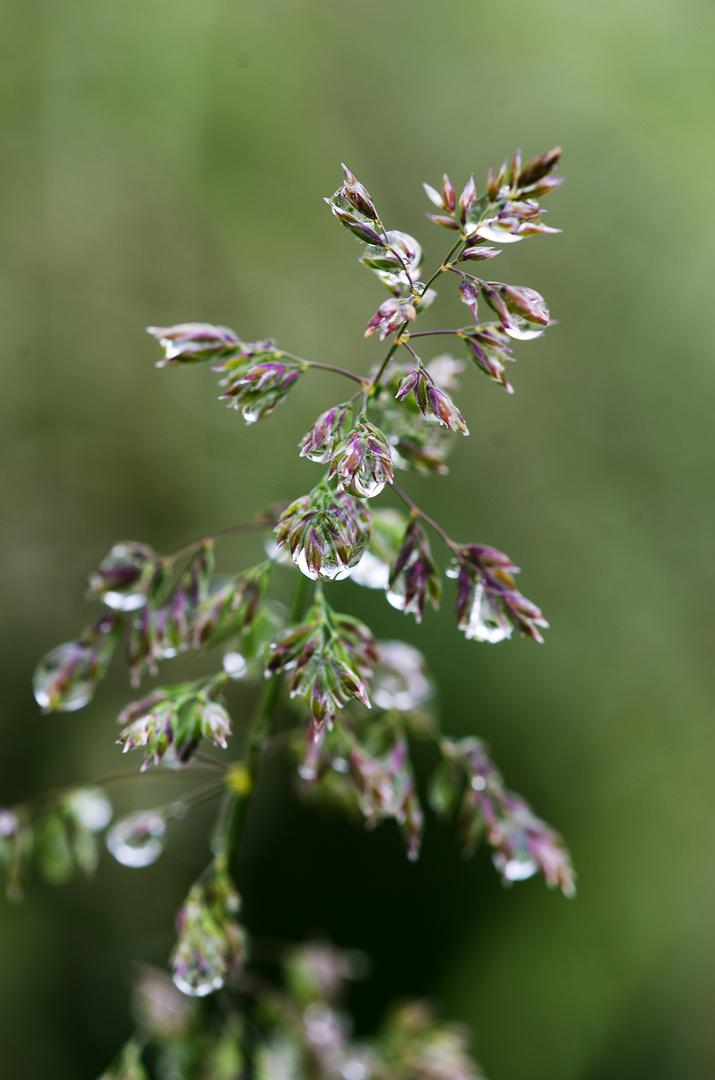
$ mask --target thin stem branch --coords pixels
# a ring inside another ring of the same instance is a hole
[[[191,761],[179,770],[166,767],[155,767],[150,774],[152,780],[185,780],[194,775],[222,775],[226,767],[217,762],[211,765],[204,763],[195,763]],[[104,787],[130,780],[145,779],[146,773],[123,770],[117,770],[93,781],[92,786]]]
[[[364,395],[363,406],[363,412],[365,411],[368,398],[376,392],[382,377],[389,362],[399,346],[401,337],[408,325],[407,319],[401,325],[397,333],[395,340],[392,344],[375,375],[366,390]]]
[[[398,329],[395,339],[365,393],[363,405],[363,412],[366,407],[368,398],[375,393],[389,362],[400,344],[403,344],[402,337],[409,325],[409,321],[405,320]],[[451,268],[448,264],[450,260],[464,242],[464,238],[460,236],[459,240],[453,245],[442,264],[436,270],[422,287],[420,297],[424,296],[430,286],[442,273]]]
[[[265,727],[272,715],[280,693],[281,677],[273,674],[267,682],[257,702],[247,729],[244,756],[242,760],[233,764],[227,771],[227,780],[215,828],[212,846],[215,857],[213,865],[227,868],[234,848],[242,832],[251,796],[257,784],[264,743]],[[309,579],[299,573],[290,614],[291,623],[297,622],[302,614]]]
[[[421,518],[435,530],[447,546],[452,550],[456,550],[458,546],[449,536],[439,523],[435,521],[432,517],[422,510],[400,486],[393,481],[391,485],[398,497],[409,506],[413,514]]]
[[[32,813],[57,801],[70,792],[88,787],[104,788],[128,781],[144,780],[146,773],[124,769],[105,774],[86,783],[72,784],[47,790],[25,800],[23,805],[29,807]],[[165,781],[184,781],[196,775],[217,776],[225,771],[225,767],[218,762],[209,767],[207,759],[205,764],[189,763],[180,770],[158,768],[152,770],[151,779]]]
[[[172,562],[183,556],[191,553],[206,542],[219,540],[235,534],[273,529],[275,523],[254,521],[246,523],[240,523],[199,538],[185,544],[167,558]]]
[[[169,803],[165,807],[167,814],[171,815],[172,811],[175,807],[179,806],[183,809],[188,808],[194,808],[202,803],[218,796],[225,790],[225,782],[222,780],[216,783],[197,788],[187,794],[185,797],[177,799]]]
[[[333,372],[357,382],[363,383],[365,379],[355,373],[341,367],[316,361],[309,360],[286,351],[280,350],[279,355],[300,364],[305,367],[312,367]]]
[[[472,274],[471,274],[451,265],[445,268],[464,279],[468,279],[483,288],[485,282]]]
[[[468,328],[462,328],[458,329],[449,329],[437,330],[417,331],[409,334],[410,338],[429,336],[440,336],[459,335],[464,332]]]
[[[302,361],[309,367],[329,371],[343,376],[364,386],[369,380],[351,371],[337,366],[314,361]]]
[[[427,281],[424,286],[421,294],[423,297],[428,288],[436,279],[442,273],[451,268],[449,265],[450,261],[459,248],[465,241],[464,237],[460,236],[459,240],[457,240],[450,250],[440,266]]]
[[[416,361],[421,362],[421,358],[419,356],[415,351],[409,344],[407,341],[403,341],[402,344],[410,353]]]

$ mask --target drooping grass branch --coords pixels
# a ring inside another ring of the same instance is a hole
[[[498,257],[501,245],[557,231],[543,224],[539,200],[557,187],[558,149],[522,164],[519,154],[489,175],[481,196],[472,176],[459,194],[446,174],[439,190],[425,184],[435,224],[457,234],[445,258],[424,276],[421,244],[412,236],[384,224],[369,192],[350,171],[328,203],[334,215],[363,245],[360,262],[377,276],[388,292],[364,331],[388,342],[383,361],[363,374],[286,352],[270,339],[246,343],[230,328],[197,322],[148,330],[164,348],[159,368],[208,361],[220,377],[221,398],[250,424],[269,418],[309,369],[336,374],[358,385],[354,395],[321,413],[300,442],[300,456],[324,468],[306,494],[259,512],[253,520],[189,542],[168,557],[139,542],[117,543],[90,576],[88,598],[102,608],[76,638],[50,651],[35,673],[35,697],[45,712],[78,710],[90,702],[122,639],[132,687],[157,676],[181,653],[203,652],[210,670],[198,679],[155,686],[121,710],[118,742],[126,753],[141,749],[141,772],[210,779],[172,802],[123,817],[107,831],[108,850],[126,867],[146,867],[162,855],[168,822],[207,800],[219,798],[218,814],[210,839],[211,859],[190,888],[177,917],[177,942],[171,958],[173,985],[157,972],[140,980],[140,1027],[105,1075],[120,1080],[146,1080],[143,1052],[149,1043],[161,1076],[181,1054],[187,1080],[244,1075],[244,1067],[267,1079],[280,1075],[286,1045],[295,1075],[361,1080],[370,1076],[401,1080],[428,1074],[435,1080],[478,1076],[458,1033],[419,1011],[397,1018],[381,1042],[353,1044],[336,1000],[351,969],[342,953],[313,946],[286,956],[287,990],[271,989],[251,971],[250,933],[239,921],[239,895],[231,875],[238,843],[265,755],[283,749],[294,757],[304,798],[340,805],[370,826],[389,819],[400,829],[410,858],[417,858],[424,826],[423,801],[411,762],[410,740],[428,731],[440,759],[427,796],[435,811],[456,818],[467,853],[484,839],[505,884],[540,874],[570,896],[575,878],[561,838],[509,789],[479,739],[452,740],[441,734],[430,704],[432,686],[422,654],[404,642],[380,642],[360,619],[335,609],[321,582],[345,580],[384,592],[390,605],[421,622],[427,606],[440,606],[444,579],[423,526],[430,526],[447,547],[458,628],[472,641],[496,643],[517,633],[540,642],[545,617],[515,586],[517,568],[507,555],[482,543],[458,543],[394,478],[399,470],[443,476],[454,437],[470,433],[454,398],[465,363],[444,354],[425,362],[410,342],[451,335],[488,379],[512,393],[505,374],[512,342],[539,337],[552,320],[542,296],[530,288],[479,278],[464,266]],[[10,895],[17,897],[33,866],[51,880],[64,881],[76,868],[90,874],[98,858],[96,835],[108,827],[113,812],[104,789],[126,775],[112,774],[92,786],[64,789],[0,813],[0,858]],[[219,539],[259,531],[271,534],[263,561],[229,575],[216,575],[212,550]],[[452,278],[474,322],[458,329],[415,330],[413,325]],[[254,685],[254,708],[234,736],[240,751],[224,765],[201,754],[206,741],[225,753],[233,733],[230,686],[235,680]],[[239,992],[222,1000],[222,1020],[200,1018],[190,1001],[223,988]],[[273,577],[288,572],[295,576],[294,603],[288,613],[271,595]],[[316,1008],[335,1035],[328,1053],[311,1028]],[[409,515],[374,502],[387,487],[408,507]],[[159,1000],[171,1000],[175,1021],[169,1032],[157,1012]],[[249,1037],[245,1016],[255,1013],[261,1024]]]

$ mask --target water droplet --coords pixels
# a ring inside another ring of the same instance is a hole
[[[223,976],[217,975],[212,978],[206,978],[205,980],[189,981],[182,975],[175,972],[172,977],[174,984],[180,991],[188,996],[197,997],[204,997],[221,988],[224,984]]]
[[[503,328],[506,334],[510,337],[516,340],[529,340],[537,338],[543,334],[545,327],[537,325],[524,319],[512,316],[510,320],[509,324],[504,323]]]
[[[349,761],[341,757],[335,757],[332,762],[332,766],[333,770],[339,773],[344,774],[348,773],[350,769]]]
[[[361,558],[355,566],[351,568],[348,575],[352,581],[362,586],[375,589],[387,590],[389,582],[389,565],[378,558],[369,551],[365,551]]]
[[[285,544],[279,548],[276,542],[272,538],[268,538],[264,545],[264,549],[268,557],[276,562],[280,565],[290,565],[292,561],[289,548]]]
[[[245,406],[241,410],[241,412],[246,424],[252,424],[256,422],[260,419],[260,408],[254,408],[252,409]],[[207,990],[206,993],[211,992]]]
[[[459,382],[457,377],[465,371],[465,364],[448,354],[442,354],[434,359],[427,365],[428,371],[440,389],[449,392],[459,391]]]
[[[481,776],[474,776],[471,781],[471,787],[476,791],[483,791],[486,787],[486,780]]]
[[[239,653],[235,651],[231,651],[226,653],[223,659],[223,667],[225,671],[233,680],[241,680],[247,671],[247,663],[244,657]]]
[[[67,802],[73,814],[85,828],[93,832],[98,832],[105,828],[111,820],[113,812],[111,804],[102,790],[98,788],[82,788],[72,792],[67,797]]]
[[[36,700],[43,710],[74,711],[81,708],[91,700],[96,682],[94,675],[96,651],[72,641],[61,645],[49,652],[38,665],[33,678],[33,691]]]
[[[319,576],[317,572],[310,568],[308,566],[304,550],[300,548],[293,554],[293,560],[301,572],[306,576],[313,580],[317,580],[318,576]]]
[[[398,285],[410,285],[410,280],[415,281],[418,274],[422,260],[422,249],[416,239],[410,235],[398,230],[389,230],[387,234],[387,238],[391,245],[399,250],[407,271],[401,269],[394,272],[383,270],[374,271],[381,280],[391,287]]]
[[[525,236],[512,233],[509,224],[499,224],[497,219],[487,219],[474,230],[474,234],[491,241],[503,244],[515,243],[523,240]]]
[[[326,463],[330,461],[333,447],[333,445],[336,440],[332,440],[308,452],[304,455],[309,460],[316,463]]]
[[[419,597],[415,596],[409,604],[406,604],[406,599],[404,594],[394,589],[386,592],[386,598],[392,607],[399,611],[403,611],[406,615],[411,614],[415,614],[419,612]],[[399,585],[399,578],[397,583]]]
[[[368,464],[353,475],[350,481],[349,488],[350,492],[356,497],[370,499],[380,494],[383,490],[386,484],[386,480],[375,477],[371,470],[371,466]]]
[[[7,838],[13,836],[16,831],[18,824],[18,819],[15,813],[11,809],[3,808],[0,811],[0,838]]]
[[[467,622],[460,625],[468,639],[496,643],[511,637],[513,631],[513,627],[504,614],[489,597],[481,584],[477,584],[474,599]]]
[[[341,1074],[344,1080],[366,1080],[369,1075],[369,1070],[365,1064],[358,1060],[353,1059],[346,1061],[341,1070]]]
[[[340,1020],[327,1003],[315,1002],[307,1007],[302,1015],[306,1034],[310,1042],[321,1047],[331,1048],[340,1046],[344,1038],[344,1034]]]
[[[321,579],[326,580],[341,580],[347,577],[350,572],[350,567],[342,563],[337,564],[324,557],[319,571],[311,570],[308,566],[304,550],[301,548],[296,550],[293,560],[303,574],[313,580]]]
[[[496,863],[497,867],[508,881],[516,881],[525,880],[533,876],[538,870],[537,864],[530,857],[521,857],[503,860],[501,864]]]
[[[338,581],[347,578],[349,574],[350,567],[343,564],[327,564],[323,561],[318,578],[325,580],[331,580]]]
[[[394,591],[388,591],[386,594],[386,599],[391,606],[397,610],[404,611],[405,607],[405,596],[401,593]]]
[[[142,592],[129,593],[129,594],[116,591],[109,591],[102,594],[101,599],[106,605],[115,610],[124,611],[136,611],[147,603],[147,596]]]
[[[380,659],[375,671],[371,691],[371,695],[375,704],[380,708],[388,710],[393,708],[399,711],[408,711],[423,703],[431,696],[432,688],[429,680],[426,675],[424,658],[418,650],[402,641],[381,642],[379,646]]]
[[[163,753],[161,759],[161,764],[162,768],[168,768],[177,771],[181,770],[186,763],[180,760],[176,752],[175,746],[171,744]],[[152,761],[150,756],[141,766],[140,771],[144,772],[151,765]]]
[[[138,868],[150,865],[158,859],[162,852],[165,844],[166,824],[164,817],[154,811],[141,811],[119,820],[110,830],[106,838],[107,848],[117,861],[126,867]]]

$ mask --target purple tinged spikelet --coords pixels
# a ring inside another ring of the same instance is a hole
[[[370,701],[365,684],[378,658],[377,646],[369,629],[357,619],[334,612],[326,606],[314,605],[304,623],[282,632],[270,645],[266,676],[291,671],[290,692],[292,697],[303,697],[310,709],[316,733],[353,697],[370,709]]]
[[[275,360],[269,360],[255,364],[237,378],[232,375],[221,381],[220,385],[227,387],[220,398],[228,400],[230,406],[240,411],[246,423],[254,423],[268,416],[285,396],[302,373],[302,367],[295,363],[288,363]]]
[[[343,163],[342,167],[347,180],[341,188],[341,194],[352,207],[367,218],[373,221],[380,221],[372,198],[366,188],[361,184],[347,167]]]
[[[501,253],[501,249],[488,246],[478,242],[475,244],[471,244],[462,249],[457,260],[458,262],[465,261],[485,261],[495,257]]]
[[[423,529],[417,520],[413,519],[409,524],[401,545],[391,566],[387,595],[388,602],[395,608],[407,614],[414,614],[416,621],[421,622],[426,602],[430,602],[434,608],[438,608],[441,596],[441,579],[431,554],[429,543]]]
[[[535,814],[524,799],[505,787],[502,775],[488,755],[484,743],[476,738],[470,737],[457,741],[442,739],[440,744],[443,760],[433,779],[431,798],[432,806],[440,813],[451,813],[461,791],[461,802],[458,815],[466,854],[472,854],[483,833],[494,851],[493,862],[502,875],[505,884],[527,879],[540,871],[549,887],[559,887],[567,897],[575,894],[574,872],[569,855],[560,836]],[[460,776],[466,776],[465,788]]]
[[[544,299],[537,291],[527,287],[512,286],[496,282],[484,282],[482,288],[485,300],[500,317],[506,333],[516,337],[521,335],[515,332],[523,321],[544,329],[549,323],[549,312]]]
[[[191,997],[204,997],[221,988],[229,978],[237,974],[245,961],[247,941],[245,932],[234,917],[239,908],[239,897],[226,872],[217,871],[206,883],[193,885],[176,918],[178,939],[171,958],[172,978],[178,989]]]
[[[520,571],[505,554],[485,545],[458,545],[455,549],[457,566],[448,574],[457,578],[456,607],[458,625],[468,638],[495,643],[510,637],[514,629],[540,643],[544,642],[538,628],[547,628],[548,624],[538,607],[522,595],[516,587],[512,576]]]
[[[456,209],[456,192],[453,184],[449,176],[445,173],[443,177],[442,194],[444,208],[451,213]]]
[[[493,217],[485,219],[468,227],[468,235],[477,236],[489,241],[506,244],[515,243],[531,236],[540,235],[557,234],[562,230],[545,225],[540,219],[542,212],[537,203],[530,201],[525,202],[517,201],[507,201],[499,212]]]
[[[116,610],[127,611],[135,610],[147,602],[147,593],[154,584],[153,580],[161,571],[164,560],[148,545],[131,541],[114,544],[108,555],[102,560],[96,572],[90,573],[87,599],[101,599],[107,606]]]
[[[438,387],[434,379],[420,362],[402,381],[395,396],[399,400],[403,400],[412,393],[420,410],[425,417],[435,419],[449,429],[468,435],[469,431],[463,417],[447,393]]]
[[[454,218],[441,215],[431,214],[432,213],[426,215],[432,222],[449,229],[453,230],[460,231],[460,227],[458,222]]]
[[[368,827],[372,827],[382,820],[390,818],[395,820],[401,828],[406,844],[409,858],[414,861],[418,857],[423,829],[423,815],[417,796],[406,740],[398,735],[384,754],[377,755],[371,754],[363,747],[354,742],[350,754],[351,772],[360,796],[360,808]]]
[[[473,174],[462,191],[459,200],[459,220],[463,225],[467,220],[467,216],[473,205],[476,200],[476,187]]]
[[[459,290],[461,299],[469,308],[475,320],[475,324],[479,322],[478,303],[480,289],[478,285],[467,278],[463,278],[460,284]]]
[[[383,432],[365,419],[361,419],[336,449],[331,464],[329,479],[336,478],[339,488],[358,498],[372,498],[379,494],[387,484],[392,482],[393,476],[392,456],[389,444]]]
[[[367,508],[345,491],[332,492],[320,485],[310,495],[302,496],[287,507],[274,529],[278,548],[288,547],[292,559],[306,576],[316,579],[335,580],[347,576],[351,567],[359,561],[369,541],[371,517]]]
[[[235,355],[245,345],[231,328],[204,323],[186,323],[168,327],[147,327],[147,332],[159,341],[164,350],[164,358],[156,364],[158,368],[182,363],[188,363]]]
[[[423,187],[428,197],[432,203],[440,209],[444,209],[444,200],[442,195],[437,190],[427,183],[423,183]]]
[[[385,235],[374,203],[368,191],[355,177],[344,164],[345,182],[332,197],[324,199],[340,222],[364,243],[378,247],[385,248]]]
[[[262,605],[268,586],[270,563],[263,563],[237,575],[220,588],[210,592],[190,614],[186,639],[186,649],[198,649],[210,642],[228,624],[242,632],[249,631]]]
[[[346,426],[350,410],[348,405],[335,406],[321,414],[300,442],[300,457],[304,456],[317,463],[326,463],[330,461],[336,445],[344,438]]]
[[[74,711],[86,705],[92,698],[98,682],[103,678],[111,660],[121,627],[121,617],[119,612],[107,612],[83,631],[78,640],[60,645],[45,655],[36,668],[33,678],[33,691],[36,700],[44,712],[59,711]]]
[[[377,332],[381,341],[388,336],[399,329],[404,323],[414,321],[417,313],[413,300],[394,297],[387,300],[379,307],[378,311],[370,320],[364,334],[366,338]]]
[[[556,147],[550,151],[531,159],[523,165],[519,173],[517,181],[520,190],[522,191],[534,185],[548,176],[558,163],[562,152],[560,147]],[[562,178],[551,178],[557,179],[562,183]]]
[[[171,763],[182,765],[189,761],[197,750],[202,737],[207,738],[216,746],[226,750],[228,737],[231,733],[230,717],[218,696],[218,689],[208,681],[210,685],[182,684],[177,686],[158,689],[146,697],[130,704],[119,714],[118,723],[125,725],[117,740],[125,753],[137,747],[147,747],[147,752],[140,771],[163,762],[171,750]]]
[[[477,366],[486,374],[500,385],[509,393],[513,393],[514,389],[506,377],[505,363],[514,360],[511,350],[509,337],[498,325],[489,323],[476,327],[472,330],[461,334]]]

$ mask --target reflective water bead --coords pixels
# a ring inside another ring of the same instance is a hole
[[[46,655],[37,667],[33,679],[33,692],[37,702],[43,710],[74,711],[80,709],[91,700],[96,682],[94,674],[95,649],[73,642],[69,642],[58,646]]]
[[[105,828],[111,820],[113,813],[111,803],[104,793],[100,788],[81,788],[70,793],[67,797],[67,803],[73,814],[85,828],[93,832],[98,832]]]
[[[155,811],[147,810],[133,814],[118,821],[110,830],[106,838],[107,848],[117,861],[128,867],[139,868],[150,865],[158,859],[165,847],[166,825],[164,817]]]
[[[225,654],[222,662],[224,670],[232,679],[239,680],[243,678],[247,669],[247,663],[245,658],[238,651],[230,651]]]

